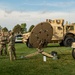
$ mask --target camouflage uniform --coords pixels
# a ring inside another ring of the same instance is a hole
[[[7,54],[7,50],[6,43],[7,45],[7,40],[6,35],[5,37],[3,32],[2,35],[0,37],[0,55],[2,55],[3,49],[6,56]]]
[[[14,61],[16,59],[15,46],[15,38],[13,33],[11,33],[8,40],[9,44],[8,42],[8,49],[9,55],[11,62],[14,58]]]

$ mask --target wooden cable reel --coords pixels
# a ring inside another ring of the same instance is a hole
[[[53,56],[43,51],[42,48],[50,42],[52,38],[53,33],[53,29],[49,22],[42,22],[38,24],[32,29],[34,30],[32,30],[29,38],[29,42],[32,46],[33,47],[38,49],[38,53],[40,53],[44,55],[49,57],[53,57]],[[29,57],[30,57],[37,54],[37,52],[34,53],[36,54],[32,54],[26,56]]]
[[[29,41],[31,45],[35,48],[38,48],[40,43],[43,42],[42,45],[43,43],[42,48],[44,44],[49,43],[52,38],[53,33],[53,29],[49,22],[43,22],[38,24],[33,28],[33,31],[32,29],[31,34],[29,38]]]

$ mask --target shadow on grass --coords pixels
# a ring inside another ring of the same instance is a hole
[[[46,47],[51,47],[49,48],[54,47],[64,47],[66,46],[55,45],[51,45]]]
[[[0,60],[4,59],[8,59],[10,57],[8,56],[0,56]]]
[[[68,53],[69,54],[58,54],[59,59],[68,60],[73,60],[72,55]]]

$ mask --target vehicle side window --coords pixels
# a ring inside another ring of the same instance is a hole
[[[62,28],[60,27],[56,28],[59,30],[62,30]]]
[[[22,35],[17,35],[17,37],[22,37]]]
[[[66,30],[74,30],[74,26],[68,26],[67,25]]]

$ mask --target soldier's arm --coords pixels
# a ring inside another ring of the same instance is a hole
[[[0,36],[0,44],[2,42],[2,38]]]

